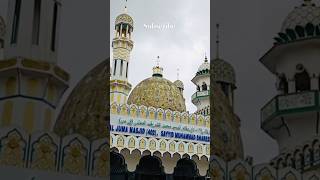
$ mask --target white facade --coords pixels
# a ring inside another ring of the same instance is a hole
[[[69,74],[56,65],[57,57],[57,48],[59,31],[61,8],[59,1],[47,1],[33,0],[29,1],[15,0],[9,0],[8,15],[6,30],[4,48],[4,55],[0,62],[0,112],[1,120],[0,127],[13,126],[17,126],[26,129],[28,133],[40,130],[51,130],[54,123],[54,112],[63,94],[68,87]]]
[[[58,41],[59,37],[61,6],[60,0],[46,0],[48,1],[32,0],[27,1],[19,0],[9,0],[7,27],[7,35],[5,39],[5,59],[9,59],[17,57],[22,57],[40,61],[45,61],[51,63],[56,63],[57,57]]]

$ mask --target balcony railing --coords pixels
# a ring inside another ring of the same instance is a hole
[[[305,91],[307,92],[290,93],[292,94],[279,95],[270,100],[261,110],[261,119],[262,123],[263,123],[272,118],[278,115],[284,114],[288,114],[298,112],[310,111],[318,109],[320,109],[319,102],[319,91]]]
[[[199,91],[193,94],[191,98],[193,100],[197,98],[209,96],[210,95],[210,91],[208,90],[206,91]]]

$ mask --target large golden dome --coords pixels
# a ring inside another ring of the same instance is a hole
[[[146,79],[139,83],[132,91],[129,96],[127,103],[130,104],[143,105],[149,107],[151,106],[156,108],[169,109],[173,111],[185,112],[186,110],[185,101],[181,93],[176,85],[170,81],[162,77],[161,71],[160,67],[155,67],[154,72],[160,71],[160,73],[154,73],[152,77]]]
[[[77,133],[82,135],[90,140],[93,140],[103,138],[109,139],[109,135],[106,121],[109,114],[107,111],[108,109],[106,105],[107,99],[108,99],[107,94],[109,88],[108,83],[109,74],[108,74],[110,66],[106,59],[90,71],[75,87],[69,96],[64,105],[59,115],[56,123],[54,129],[55,132],[61,136],[65,136],[71,134]]]

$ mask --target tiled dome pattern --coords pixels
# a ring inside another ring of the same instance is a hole
[[[320,23],[320,7],[316,6],[312,1],[309,1],[305,0],[305,1],[301,6],[297,7],[290,13],[289,14],[283,23],[281,31],[285,33],[286,29],[293,29],[297,26],[301,26],[303,27],[307,25],[309,23],[311,23],[315,25],[319,25]]]
[[[133,21],[132,17],[125,13],[123,14],[119,14],[121,15],[117,16],[115,24],[118,24],[123,23],[128,24],[133,27]]]
[[[182,81],[178,80],[177,80],[173,83],[179,88],[184,89],[184,85]]]
[[[186,108],[183,96],[182,95],[176,85],[170,81],[164,78],[160,77],[155,77],[155,76],[144,80],[137,85],[132,91],[129,96],[128,100],[128,104],[135,104],[139,106],[142,105],[149,107],[152,107],[165,109],[169,109],[173,111],[185,112]]]
[[[234,85],[236,84],[236,80],[234,68],[233,69],[232,65],[225,61],[221,59],[216,59],[212,61],[212,71],[211,69],[213,80],[215,81],[219,81],[229,83]]]

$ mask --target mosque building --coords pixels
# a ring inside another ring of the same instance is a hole
[[[57,62],[61,7],[63,2],[59,0],[51,1],[32,0],[34,1],[9,0],[8,13],[7,18],[0,18],[0,174],[7,179],[74,179],[105,179],[111,175],[111,179],[196,179],[204,178],[238,180],[315,180],[320,179],[319,171],[320,153],[319,126],[319,104],[320,73],[318,69],[320,53],[320,6],[311,0],[305,0],[288,15],[275,39],[274,46],[259,60],[276,77],[278,93],[261,108],[261,128],[279,144],[279,154],[269,162],[253,166],[251,159],[244,160],[242,142],[240,134],[240,119],[234,112],[234,92],[236,88],[236,76],[234,68],[219,56],[219,38],[217,38],[217,56],[209,61],[205,57],[192,79],[195,91],[190,100],[198,109],[193,113],[187,113],[185,103],[191,97],[183,97],[184,83],[179,80],[172,82],[165,75],[165,70],[158,64],[153,67],[152,74],[146,74],[146,78],[133,88],[127,79],[136,69],[130,69],[130,54],[134,49],[132,38],[134,34],[134,19],[126,12],[116,17],[114,37],[112,41],[113,57],[111,63],[113,67],[110,72],[110,62],[106,59],[88,72],[78,83],[62,106],[62,109],[56,120],[54,115],[65,91],[68,89],[70,76]],[[110,127],[107,121],[110,117]],[[110,106],[106,105],[110,99]]]
[[[187,112],[185,102],[188,97],[183,96],[184,84],[181,80],[169,81],[162,72],[166,71],[157,63],[152,70],[153,74],[139,83],[132,89],[127,77],[139,70],[130,69],[130,62],[136,59],[130,57],[130,52],[134,50],[132,38],[134,34],[134,21],[125,8],[124,13],[117,16],[115,21],[114,36],[112,43],[113,55],[112,69],[110,80],[110,121],[111,173],[111,179],[147,179],[194,178],[205,179],[208,170],[210,154],[219,154],[227,159],[239,158],[243,156],[242,143],[239,130],[240,121],[233,111],[233,91],[235,87],[235,73],[233,67],[218,56],[213,62],[215,78],[213,82],[217,84],[216,91],[220,91],[219,108],[227,108],[220,112],[215,120],[217,124],[210,123],[210,63],[206,56],[191,81],[195,84],[195,91],[190,100],[198,109],[193,113]],[[214,140],[210,136],[210,124],[216,131],[213,136]],[[210,142],[212,150],[210,150]]]

